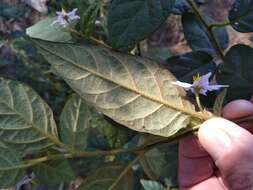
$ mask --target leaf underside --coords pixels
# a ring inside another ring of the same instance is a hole
[[[79,96],[75,95],[70,98],[65,105],[60,117],[60,134],[62,141],[72,147],[80,150],[84,150],[87,146],[87,140],[89,132],[88,131],[91,122],[92,116],[90,108],[85,103]]]
[[[20,158],[18,158],[16,153],[1,144],[0,145],[0,188],[7,188],[11,186],[15,185],[15,183],[21,179],[24,174],[25,173],[23,168],[22,167],[23,164]]]
[[[24,154],[29,152],[40,151],[53,145],[52,139],[57,138],[57,130],[55,122],[53,118],[53,113],[49,107],[32,89],[18,82],[5,79],[0,79],[0,141],[17,150]]]
[[[176,80],[174,76],[166,69],[154,62],[147,59],[132,56],[114,52],[110,50],[93,46],[76,45],[64,43],[52,43],[34,39],[33,42],[40,48],[41,52],[51,65],[56,72],[85,100],[94,106],[100,111],[117,122],[137,131],[149,133],[162,136],[171,136],[181,129],[186,127],[190,123],[190,118],[189,114],[196,115],[193,105],[185,99],[185,93],[182,89],[170,83]]]

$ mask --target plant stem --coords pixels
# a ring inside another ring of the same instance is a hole
[[[216,28],[223,27],[233,24],[234,23],[232,23],[228,20],[223,22],[218,23],[214,23],[209,25],[209,27],[211,30]]]
[[[208,35],[210,38],[211,42],[212,42],[214,47],[217,51],[221,59],[224,60],[224,56],[223,51],[219,44],[213,31],[212,28],[210,28],[208,23],[206,22],[204,18],[201,14],[198,8],[195,3],[191,0],[187,0],[188,3],[197,17],[198,17],[199,20],[204,26],[207,30]]]
[[[118,184],[123,177],[127,174],[129,170],[131,170],[134,165],[144,156],[145,152],[146,151],[144,151],[140,153],[131,163],[127,165],[125,169],[121,172],[120,176],[118,177],[117,178],[114,182],[109,188],[108,190],[113,190]]]
[[[29,167],[45,162],[52,160],[65,159],[69,159],[85,157],[91,157],[102,156],[113,155],[129,153],[139,153],[144,151],[145,152],[157,146],[163,145],[164,144],[176,142],[185,137],[191,135],[196,131],[198,131],[198,130],[200,126],[196,126],[190,128],[190,127],[179,133],[167,139],[163,139],[152,144],[146,145],[129,149],[117,149],[106,151],[94,151],[88,152],[90,151],[84,152],[78,152],[62,154],[58,154],[50,155],[30,160],[26,160],[26,164],[18,168],[24,168]]]
[[[200,111],[203,111],[203,108],[200,101],[200,98],[198,93],[195,93],[195,99],[197,104]]]
[[[72,28],[68,28],[70,29],[67,29],[67,31],[71,32],[71,33],[83,38],[88,39],[89,39],[99,45],[106,48],[111,49],[112,49],[112,47],[104,43],[104,42],[97,39],[91,36],[88,38],[84,35],[76,30]]]

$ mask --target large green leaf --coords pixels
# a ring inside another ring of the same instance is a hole
[[[174,7],[172,12],[175,14],[181,15],[182,14],[188,11],[189,11],[190,8],[187,2],[187,0],[176,0]],[[198,6],[199,6],[206,3],[206,0],[194,0],[194,3]]]
[[[0,145],[0,188],[7,188],[12,186],[16,184],[23,176],[25,172],[23,163],[21,159],[17,157],[17,154],[10,149],[1,144]]]
[[[35,174],[35,175],[39,180],[41,182],[44,184],[60,184],[65,182],[69,182],[75,178],[75,175],[72,169],[67,160],[52,160],[54,161],[44,162],[46,163],[41,163],[33,167],[32,169]]]
[[[185,93],[182,89],[170,83],[176,80],[172,74],[164,68],[156,63],[150,60],[114,52],[107,49],[91,46],[78,45],[63,43],[51,43],[46,41],[36,40],[32,41],[40,48],[41,52],[49,62],[57,73],[85,100],[96,107],[100,111],[114,120],[134,130],[145,132],[162,136],[171,136],[181,129],[187,127],[191,120],[189,114],[198,117],[202,117],[194,111],[194,106],[185,99]]]
[[[171,11],[174,6],[175,0],[113,0],[109,11],[108,22],[109,37],[111,41],[113,47],[119,49],[126,49],[129,47],[133,47],[135,44],[151,35],[155,31],[159,28],[159,27],[167,18]]]
[[[245,33],[249,32],[253,32],[253,0],[235,0],[234,4],[233,4],[232,8],[229,13],[229,19],[232,24],[232,27],[239,32],[245,32]]]
[[[192,77],[198,74],[203,75],[209,72],[214,72],[215,68],[216,70],[216,65],[211,61],[213,60],[212,56],[211,56],[205,52],[197,51],[193,51],[195,52],[191,52],[184,54],[168,58],[166,62],[164,62],[165,67],[167,68],[181,81],[192,83]]]
[[[54,20],[56,20],[56,18],[49,17],[40,21],[34,25],[30,27],[26,30],[26,34],[31,37],[47,40],[52,41],[66,42],[71,40],[71,36],[69,32],[64,31],[64,30],[61,26],[53,25],[53,26],[51,25]]]
[[[79,190],[112,190],[111,187],[114,186],[113,190],[132,190],[133,188],[133,172],[134,171],[130,170],[117,182],[118,178],[126,167],[119,165],[109,165],[100,168],[97,170],[91,175],[87,177],[83,183],[78,189]],[[115,186],[114,183],[118,183]]]
[[[182,17],[182,22],[184,30],[185,37],[189,45],[193,50],[198,51],[204,51],[210,54],[215,54],[217,53],[216,49],[212,43],[213,39],[211,39],[205,27],[200,21],[196,15],[192,13],[184,13]],[[219,44],[222,49],[226,49],[228,47],[229,43],[229,39],[228,34],[225,28],[216,28],[218,29],[214,29],[214,33],[216,38],[217,38]],[[213,23],[213,20],[209,17],[206,16],[206,22],[211,23]]]
[[[141,160],[141,164],[145,172],[149,178],[154,180],[158,180],[161,178],[167,178],[171,180],[175,180],[177,175],[178,159],[178,154],[177,145],[165,145],[151,150],[147,152],[143,158]]]
[[[145,52],[142,52],[142,56],[158,62],[160,63],[163,62],[171,56],[171,54],[169,48],[165,47],[150,47],[152,48],[147,48],[149,49]]]
[[[231,48],[228,52],[225,57],[225,63],[221,65],[219,72],[217,74],[217,79],[219,84],[224,84],[229,85],[227,96],[228,100],[229,101],[242,98],[249,99],[251,96],[253,92],[253,65],[252,61],[253,57],[253,50],[251,47],[244,45],[236,45]]]
[[[32,152],[41,150],[52,146],[57,139],[57,130],[55,122],[53,118],[53,113],[49,107],[32,89],[18,82],[5,79],[0,79],[0,140],[6,144],[18,150],[24,154],[28,152]]]

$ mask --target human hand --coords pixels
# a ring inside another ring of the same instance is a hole
[[[253,130],[253,122],[240,123],[240,127],[234,123],[224,119],[216,118],[218,119],[211,119],[203,124],[198,133],[198,139],[192,137],[181,141],[179,147],[179,179],[180,189],[185,190],[240,190],[253,189],[253,135],[248,131]],[[248,116],[253,114],[253,98],[251,102],[243,100],[239,100],[232,102],[225,106],[222,113],[223,117],[232,120]]]

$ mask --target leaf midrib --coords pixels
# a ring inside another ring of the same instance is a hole
[[[32,128],[48,139],[55,144],[59,145],[60,140],[59,142],[53,135],[49,134],[46,133],[37,127],[32,123],[25,118],[14,108],[9,105],[5,102],[0,101],[2,102],[1,103],[5,104],[7,107],[14,111],[15,114],[17,115],[28,124]]]
[[[166,106],[175,110],[189,115],[195,118],[197,118],[204,121],[208,119],[204,114],[188,110],[181,108],[178,107],[162,100],[158,99],[157,98],[146,93],[138,90],[139,89],[134,89],[130,87],[117,82],[97,72],[87,68],[75,63],[75,62],[52,51],[49,50],[51,49],[48,49],[42,46],[37,42],[35,41],[38,47],[47,52],[60,59],[73,65],[90,73],[104,80],[109,81],[117,85],[130,91],[140,95],[145,98],[158,103]],[[44,41],[46,40],[41,40]],[[183,99],[182,96],[181,98]],[[70,45],[69,43],[68,45]]]

